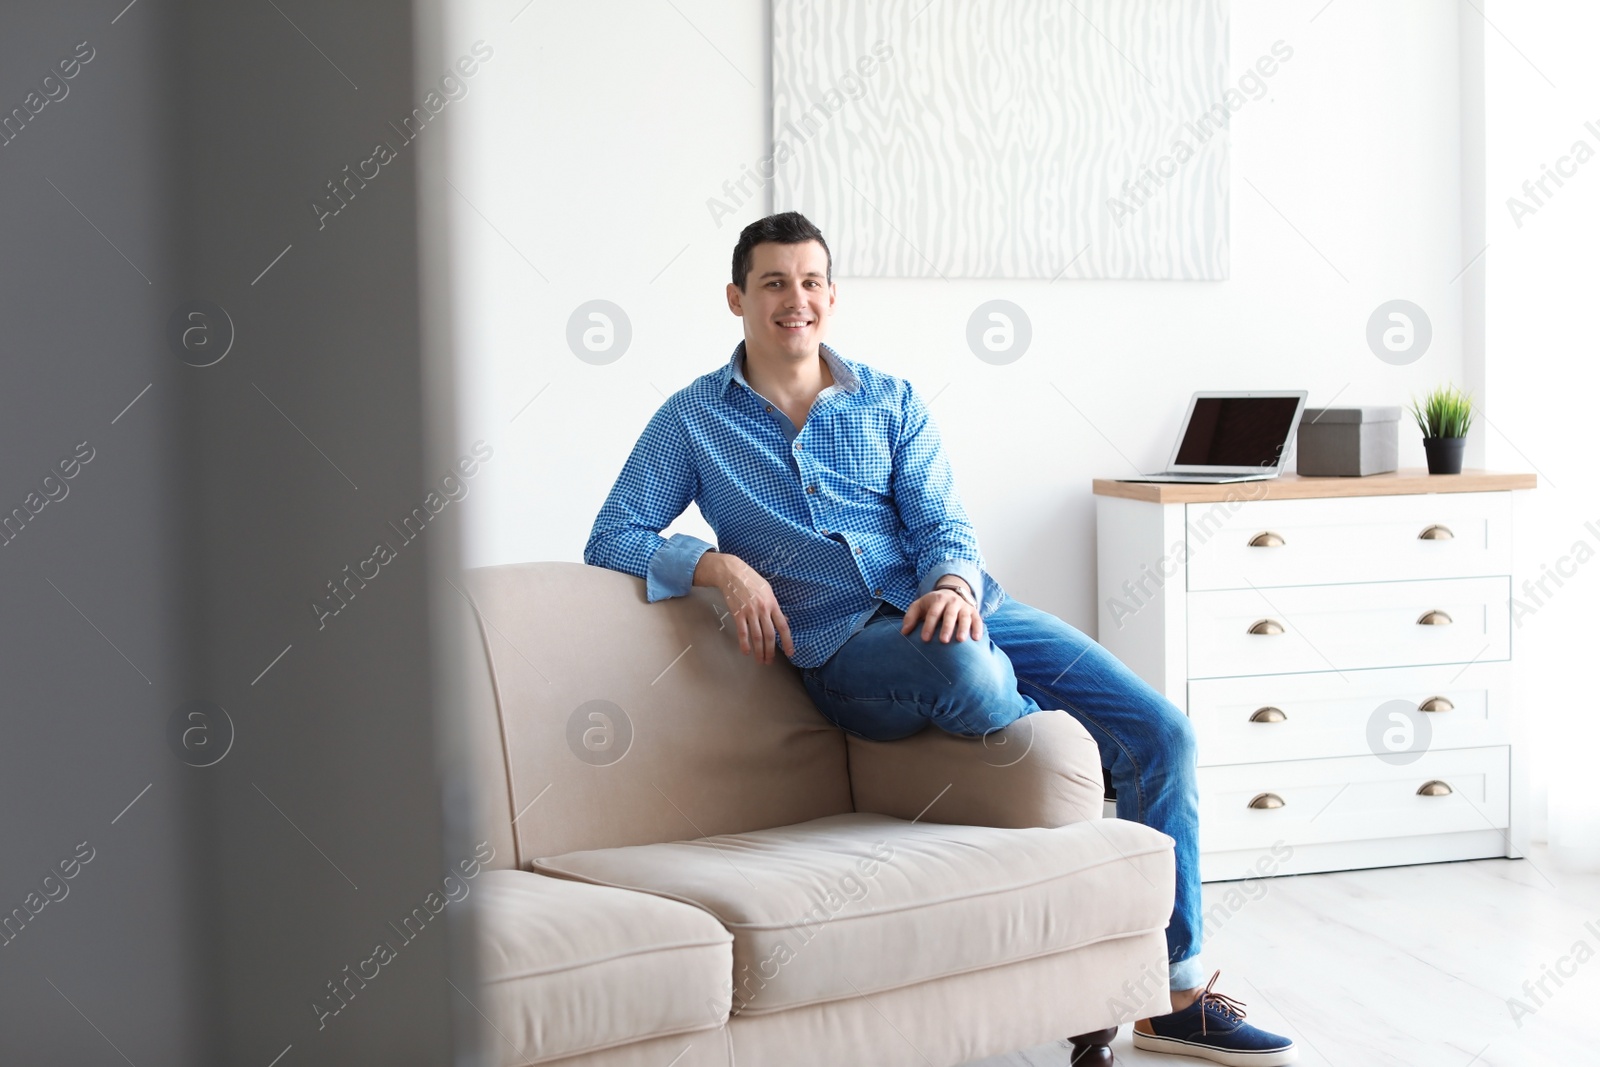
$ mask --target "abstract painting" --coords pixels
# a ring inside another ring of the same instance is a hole
[[[773,0],[773,151],[758,167],[763,184],[772,181],[774,210],[801,210],[833,236],[836,274],[855,277],[1183,279],[1216,280],[1228,278],[1228,116],[1228,0]]]

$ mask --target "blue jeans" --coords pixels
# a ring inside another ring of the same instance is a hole
[[[1170,989],[1190,989],[1201,985],[1202,901],[1198,862],[1198,801],[1196,744],[1193,729],[1184,713],[1092,639],[1055,616],[1006,596],[986,620],[979,640],[922,641],[921,627],[901,635],[904,613],[887,603],[822,665],[801,670],[806,689],[822,714],[847,732],[873,740],[893,740],[916,734],[930,723],[954,735],[982,735],[1042,709],[1064,709],[1086,728],[1097,744],[1117,795],[1117,817],[1151,826],[1175,839],[1176,887],[1174,910],[1167,929]]]

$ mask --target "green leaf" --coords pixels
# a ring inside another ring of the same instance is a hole
[[[1464,394],[1452,384],[1437,387],[1419,401],[1414,395],[1410,409],[1424,438],[1457,438],[1466,436],[1471,426],[1475,412],[1470,394]]]

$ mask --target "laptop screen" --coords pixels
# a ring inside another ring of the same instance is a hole
[[[1193,411],[1175,459],[1177,465],[1274,468],[1281,462],[1280,450],[1287,442],[1290,428],[1300,402],[1296,396],[1269,397],[1202,397],[1195,400]]]

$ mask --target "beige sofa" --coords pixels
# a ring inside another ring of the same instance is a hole
[[[1099,752],[1086,730],[1062,711],[1041,712],[984,741],[929,732],[887,745],[849,738],[816,713],[793,666],[742,655],[720,592],[696,587],[689,596],[648,604],[642,579],[582,564],[550,562],[469,571],[464,588],[479,623],[469,715],[480,736],[483,830],[498,857],[473,886],[483,983],[474,998],[501,1063],[601,1067],[772,1067],[858,1064],[942,1067],[1103,1029],[1166,1009],[1166,929],[1175,891],[1171,837],[1139,824],[1103,818]]]

